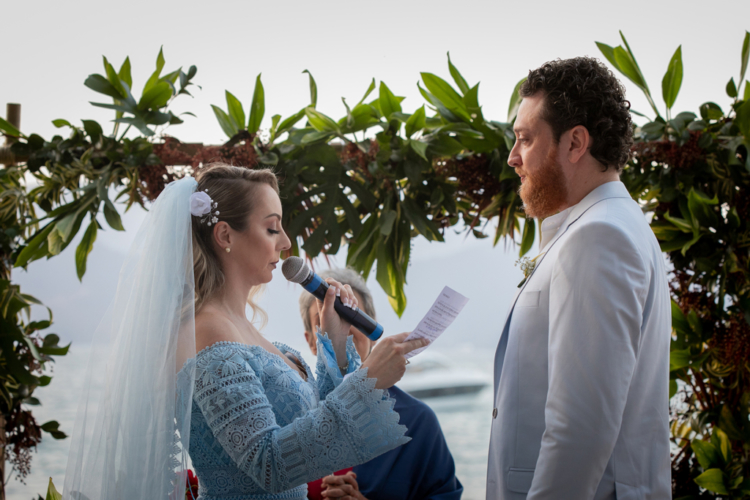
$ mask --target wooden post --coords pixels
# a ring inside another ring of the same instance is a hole
[[[6,450],[7,444],[6,419],[6,415],[0,415],[0,500],[6,500],[6,493],[5,489],[7,454]],[[14,103],[8,103],[6,107],[7,117],[7,121],[16,128],[20,130],[21,105]],[[18,139],[6,135],[5,148],[0,148],[0,163],[4,162],[7,167],[15,163],[14,155],[10,151],[10,146]],[[5,257],[3,254],[3,265],[5,262]],[[9,277],[2,276],[8,280]]]
[[[15,103],[7,103],[6,108],[6,119],[9,123],[15,127],[20,130],[21,114],[21,104]],[[6,139],[6,146],[9,146],[18,139],[7,136]]]
[[[5,147],[0,147],[0,164],[5,164],[6,166],[10,166],[14,164],[16,159],[10,149],[10,147],[17,139],[6,135]],[[7,121],[16,128],[20,130],[21,112],[21,104],[13,103],[7,103],[6,110]]]

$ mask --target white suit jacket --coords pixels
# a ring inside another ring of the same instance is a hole
[[[611,182],[598,187],[575,206],[543,222],[542,252],[532,273],[519,290],[506,319],[495,360],[495,394],[487,480],[487,499],[570,500],[661,500],[671,498],[671,479],[668,419],[668,389],[671,310],[664,260],[656,239],[641,210],[621,182]]]

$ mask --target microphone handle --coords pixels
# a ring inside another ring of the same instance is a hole
[[[339,316],[359,330],[369,338],[374,341],[378,340],[383,332],[383,327],[363,311],[358,308],[350,308],[344,305],[337,295],[334,304],[334,308]],[[306,290],[323,302],[327,291],[329,287],[328,283],[324,281],[316,274],[312,272],[312,278],[309,283],[302,285]]]

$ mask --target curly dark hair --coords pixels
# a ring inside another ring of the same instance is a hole
[[[529,97],[543,91],[545,97],[542,118],[551,126],[556,142],[563,133],[578,125],[586,127],[593,141],[590,151],[593,157],[603,165],[605,172],[610,166],[619,172],[629,159],[631,147],[633,143],[630,111],[630,102],[625,99],[625,89],[613,73],[598,60],[590,57],[579,57],[570,59],[550,61],[531,71],[519,91],[521,97]]]

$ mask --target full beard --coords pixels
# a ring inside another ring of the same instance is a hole
[[[523,202],[524,209],[528,217],[543,219],[559,212],[565,204],[568,193],[562,168],[556,160],[557,149],[552,147],[541,166],[534,174],[526,173],[526,178],[519,190],[519,194]]]

